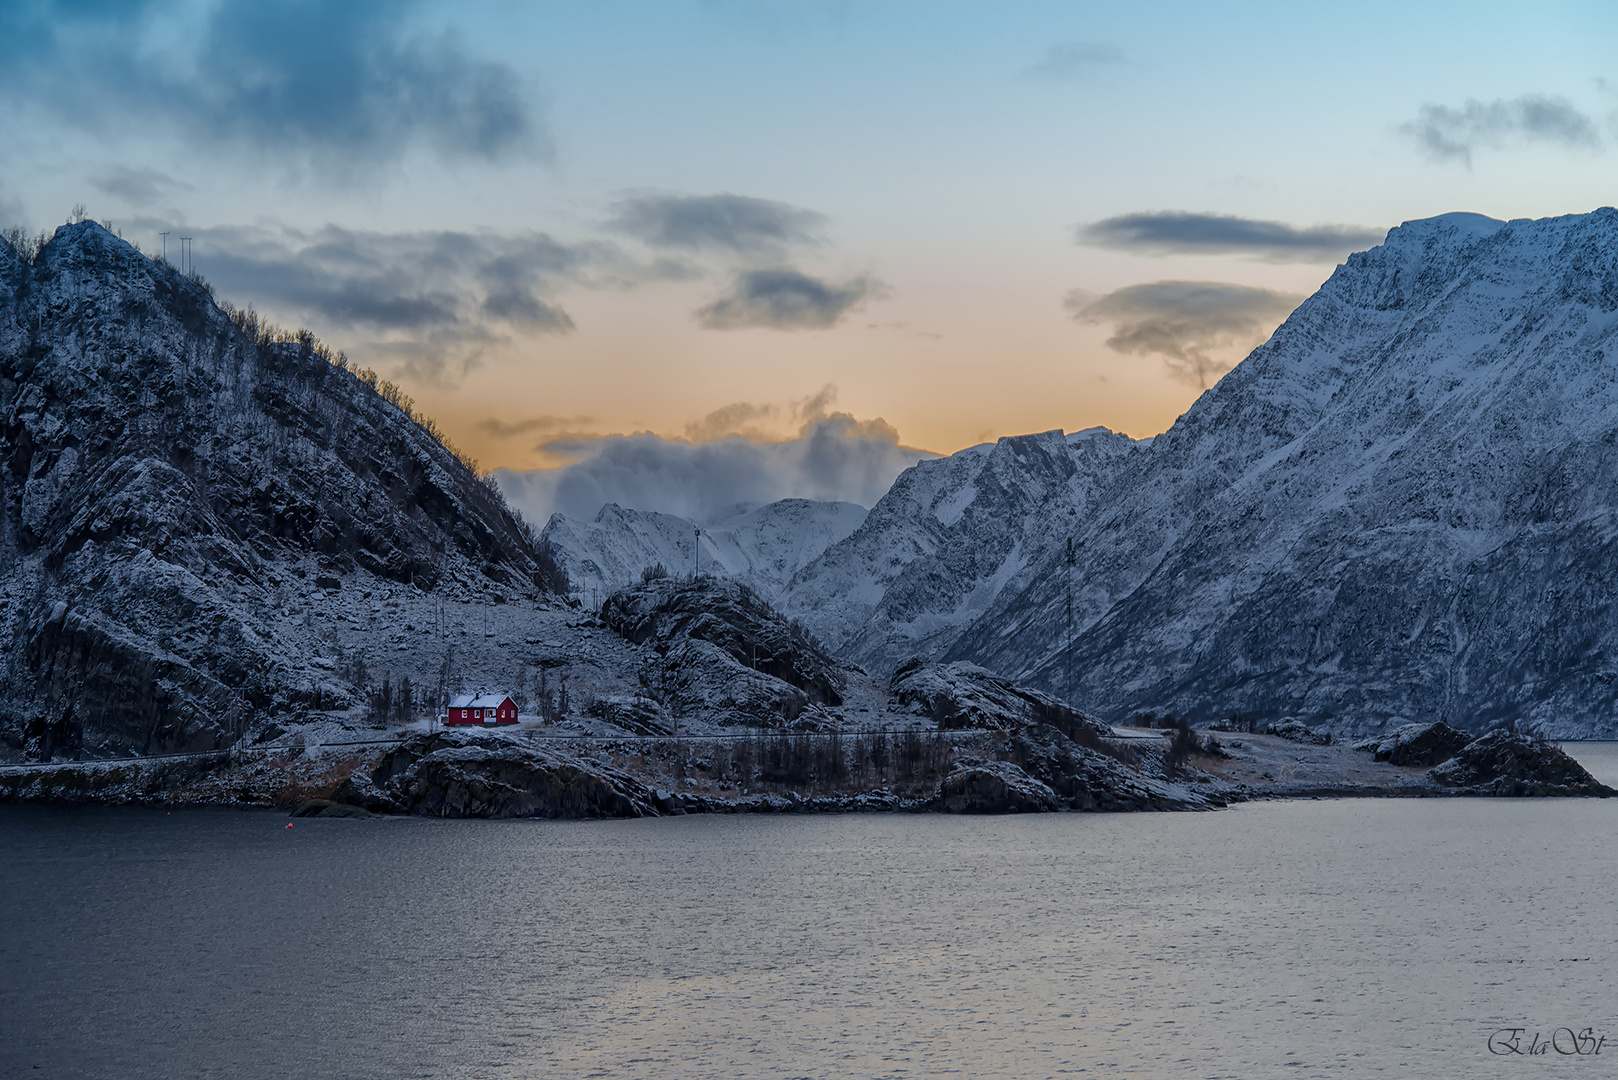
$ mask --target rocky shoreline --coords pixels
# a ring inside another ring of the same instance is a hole
[[[861,736],[809,735],[719,739],[605,739],[571,742],[526,733],[437,731],[357,754],[311,751],[276,759],[230,751],[172,759],[138,759],[0,768],[0,803],[279,807],[301,816],[411,815],[450,818],[625,818],[705,814],[895,812],[1008,813],[1204,810],[1256,799],[1379,797],[1607,797],[1615,794],[1557,745],[1503,729],[1475,738],[1463,732],[1406,732],[1396,745],[1450,745],[1464,739],[1457,753],[1430,765],[1431,751],[1404,764],[1393,763],[1374,745],[1320,745],[1268,734],[1228,735],[1223,743],[1205,738],[1181,761],[1164,764],[1173,743],[1142,732],[1117,740],[1108,753],[1084,746],[1046,724],[1007,730],[977,730],[910,739],[910,764],[895,760],[896,748]],[[887,756],[880,776],[869,761]]]

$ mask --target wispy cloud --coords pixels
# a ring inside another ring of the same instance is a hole
[[[584,427],[595,423],[595,418],[588,416],[565,416],[542,415],[509,422],[493,418],[483,419],[476,425],[479,430],[498,438],[511,438],[542,433],[551,434],[571,428]]]
[[[1071,41],[1051,45],[1040,61],[1024,70],[1023,76],[1030,79],[1046,81],[1083,82],[1102,72],[1128,66],[1129,60],[1125,53],[1115,45],[1091,41]]]
[[[755,442],[770,441],[774,433],[769,429],[783,412],[778,406],[766,403],[734,402],[712,411],[700,420],[687,423],[685,427],[685,440],[695,443],[727,438],[740,438]]]
[[[792,247],[821,243],[820,231],[827,219],[821,214],[781,202],[726,193],[698,196],[643,194],[617,201],[607,227],[633,236],[654,247],[692,251],[716,251],[748,256],[773,255]]]
[[[0,6],[0,39],[8,42],[8,60],[0,77],[0,94],[47,109],[61,121],[96,130],[162,125],[188,141],[214,148],[233,144],[279,160],[297,159],[331,173],[352,174],[360,163],[394,159],[419,140],[446,157],[496,159],[521,150],[547,157],[553,149],[533,103],[510,66],[475,57],[455,33],[419,34],[408,23],[419,3],[411,0],[222,0],[194,14],[157,0],[112,4],[38,0]],[[186,45],[173,47],[174,21],[200,19],[179,37]]]
[[[783,330],[824,329],[836,325],[845,315],[859,308],[868,300],[880,298],[888,293],[887,287],[872,276],[859,276],[839,284],[823,281],[788,266],[744,271],[737,275],[731,291],[695,313],[702,326],[712,329],[765,328]]]
[[[1338,259],[1352,251],[1372,246],[1382,240],[1383,231],[1348,225],[1317,225],[1301,228],[1278,222],[1223,215],[1175,211],[1129,213],[1076,227],[1076,243],[1153,255],[1182,254],[1242,254],[1277,262],[1312,262]]]
[[[123,200],[133,207],[142,208],[150,206],[165,198],[193,190],[191,185],[157,169],[117,166],[104,171],[92,179],[93,185],[100,191]]]
[[[507,339],[511,331],[566,333],[575,324],[552,293],[566,284],[592,283],[594,273],[615,273],[623,261],[611,245],[566,243],[539,232],[500,234],[452,231],[387,233],[328,227],[311,232],[261,227],[231,227],[191,230],[200,266],[224,297],[258,304],[303,320],[321,332],[350,331],[356,347],[390,360],[418,380],[452,382],[477,362],[484,350]]]
[[[1470,167],[1475,149],[1498,148],[1520,143],[1543,143],[1573,149],[1600,150],[1603,145],[1597,122],[1564,97],[1530,94],[1511,99],[1497,99],[1486,103],[1472,98],[1459,107],[1434,104],[1422,105],[1415,120],[1401,125],[1400,131],[1412,139],[1432,159],[1443,162],[1458,162]]]
[[[648,433],[551,442],[547,449],[576,459],[562,468],[524,472],[496,470],[496,478],[507,498],[531,520],[545,522],[554,511],[588,520],[608,502],[631,508],[679,515],[706,523],[732,515],[738,504],[760,504],[793,497],[873,505],[903,470],[934,454],[900,445],[898,432],[882,418],[862,419],[833,409],[837,388],[829,386],[789,410],[802,423],[794,437],[769,442],[735,432],[700,440],[667,439]],[[724,421],[772,418],[783,413],[778,407],[740,403],[719,409],[693,427],[702,435],[723,427]]]
[[[1302,296],[1247,286],[1215,282],[1163,281],[1126,287],[1101,296],[1076,291],[1069,293],[1064,304],[1078,322],[1107,323],[1115,330],[1106,345],[1119,353],[1162,356],[1172,377],[1204,388],[1245,354],[1265,340],[1275,328],[1302,300]]]

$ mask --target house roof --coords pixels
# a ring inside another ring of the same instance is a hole
[[[477,694],[464,694],[454,697],[449,704],[449,708],[497,708],[509,698],[509,694],[502,692],[481,692]]]

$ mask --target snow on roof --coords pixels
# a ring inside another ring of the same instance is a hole
[[[502,691],[492,692],[480,691],[479,694],[461,694],[453,698],[449,704],[449,708],[497,708],[510,696]]]

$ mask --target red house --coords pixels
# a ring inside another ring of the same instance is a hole
[[[503,692],[488,692],[481,689],[475,694],[465,694],[454,697],[449,704],[445,721],[446,726],[457,725],[483,725],[514,724],[518,722],[518,709],[511,697]]]

